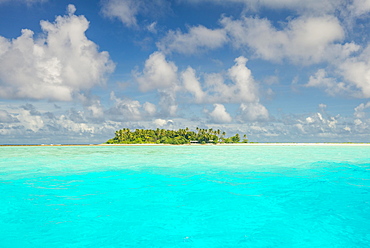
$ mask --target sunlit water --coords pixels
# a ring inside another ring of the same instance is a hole
[[[370,147],[318,146],[195,146],[67,147],[0,147],[0,247],[347,247],[370,247]]]

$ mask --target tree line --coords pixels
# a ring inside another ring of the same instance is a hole
[[[216,144],[219,143],[240,143],[238,142],[248,143],[247,137],[244,133],[242,140],[238,133],[230,137],[226,137],[226,132],[220,130],[206,129],[202,129],[197,127],[196,131],[192,131],[188,128],[176,130],[167,130],[158,128],[154,130],[150,129],[137,129],[133,131],[127,128],[124,128],[115,132],[115,137],[107,141],[106,144],[147,144],[145,143],[154,144],[184,144],[197,143],[201,144],[212,143]]]

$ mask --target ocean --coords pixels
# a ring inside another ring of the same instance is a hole
[[[0,147],[0,247],[153,247],[347,247],[370,247],[370,146],[238,146],[192,145],[188,146],[34,146]]]

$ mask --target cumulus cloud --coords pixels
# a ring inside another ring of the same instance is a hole
[[[331,61],[332,65],[332,68],[324,69],[320,69],[313,75],[309,77],[309,82],[304,86],[309,87],[315,87],[323,89],[328,94],[333,96],[346,94],[352,97],[361,98],[366,98],[370,97],[370,58],[369,60],[370,52],[370,46],[368,46],[355,56],[349,56],[341,60],[335,60]],[[329,77],[329,72],[333,76]]]
[[[314,64],[326,63],[329,67],[319,70],[310,77],[306,87],[313,87],[320,88],[330,95],[334,96],[346,94],[356,97],[370,97],[370,89],[368,76],[370,69],[369,62],[370,48],[362,49],[362,47],[354,42],[346,42],[346,34],[351,28],[345,25],[351,23],[353,19],[370,12],[370,0],[354,0],[349,2],[344,0],[316,0],[312,1],[288,0],[239,0],[213,1],[208,2],[224,4],[231,3],[242,3],[250,9],[258,10],[259,8],[286,9],[297,11],[298,15],[296,18],[287,19],[286,23],[273,24],[270,20],[257,17],[242,17],[238,19],[223,16],[220,21],[222,28],[216,29],[209,29],[203,26],[189,27],[187,32],[178,31],[171,31],[156,45],[164,52],[174,52],[191,54],[210,49],[218,48],[230,43],[236,48],[242,50],[248,49],[252,51],[255,57],[274,62],[288,61],[292,63],[306,66]],[[247,84],[239,85],[235,77],[231,80],[235,87],[230,87],[225,83],[222,74],[207,74],[203,85],[196,76],[193,68],[189,68],[181,74],[181,80],[186,91],[193,95],[197,103],[206,102],[230,102],[231,97],[236,102],[259,102],[258,96],[255,100],[240,99],[242,95],[246,98],[256,96],[253,89],[257,84],[248,84],[252,87],[247,90]],[[200,3],[208,0],[194,0],[186,2]],[[236,91],[251,92],[237,96]],[[234,77],[229,73],[228,78]]]
[[[113,106],[104,112],[105,117],[111,120],[120,122],[125,121],[136,121],[152,119],[153,117],[157,115],[157,107],[154,103],[146,102],[143,104],[136,100],[132,100],[127,98],[120,98],[116,96],[114,92],[111,92],[110,97],[111,101],[113,101]],[[89,107],[85,112],[90,109]]]
[[[253,102],[258,101],[258,96],[257,85],[252,76],[250,69],[246,67],[246,62],[247,64],[248,59],[242,56],[235,59],[235,65],[229,69],[228,73],[231,79],[235,83],[235,87],[232,90],[241,101],[246,102]]]
[[[250,140],[259,142],[288,141],[296,142],[296,140],[313,142],[344,141],[351,141],[366,142],[370,136],[370,120],[366,113],[370,106],[367,102],[355,107],[354,116],[347,118],[339,115],[333,116],[325,112],[322,105],[320,111],[309,115],[305,114],[300,116],[292,115],[284,116],[281,120],[274,118],[266,122],[247,121],[241,125],[233,120],[223,104],[215,104],[213,108],[207,115],[208,119],[200,119],[192,120],[180,118],[169,119],[161,117],[137,120],[122,118],[112,119],[94,123],[85,118],[88,114],[86,109],[70,109],[66,110],[64,105],[54,113],[48,113],[45,105],[39,102],[35,105],[27,104],[9,109],[2,105],[5,110],[0,110],[0,138],[3,143],[40,143],[54,143],[101,143],[114,136],[115,131],[124,127],[132,129],[139,128],[158,128],[177,129],[186,126],[193,130],[200,125],[205,128],[220,128],[230,134],[237,132],[247,134]],[[143,117],[146,113],[144,103],[138,109]],[[131,106],[139,106],[130,100],[125,103]],[[124,101],[123,98],[116,101]]]
[[[266,119],[268,115],[266,108],[259,103],[259,93],[258,84],[254,79],[250,70],[246,65],[248,60],[242,56],[235,59],[235,64],[227,71],[226,75],[230,82],[226,82],[223,76],[217,73],[211,74],[205,74],[205,81],[201,82],[193,68],[189,67],[178,75],[176,66],[173,62],[167,61],[164,54],[160,52],[155,52],[146,60],[143,72],[133,72],[141,90],[146,91],[154,90],[158,92],[160,99],[159,101],[160,113],[166,116],[175,116],[178,106],[176,99],[178,92],[190,93],[195,98],[191,102],[200,103],[244,103],[243,111],[247,117],[242,119],[259,120]],[[221,110],[221,106],[217,105],[216,113]],[[253,113],[260,110],[260,113]]]
[[[214,109],[213,111],[209,113],[209,116],[213,122],[218,123],[228,123],[232,121],[232,119],[230,115],[226,110],[225,106],[221,104],[214,104]]]
[[[254,103],[242,103],[240,106],[241,115],[241,119],[247,121],[264,121],[268,120],[269,116],[269,113],[265,106],[257,102],[252,102]]]
[[[142,106],[139,101],[127,99],[122,99],[115,96],[114,92],[111,92],[111,99],[114,103],[114,106],[109,109],[107,113],[111,116],[110,118],[115,121],[134,121],[141,120],[143,116],[141,110]]]
[[[227,72],[227,76],[231,81],[231,83],[226,83],[225,79],[222,75],[217,73],[209,74],[205,74],[205,81],[202,86],[195,74],[195,70],[189,67],[187,70],[182,73],[182,79],[185,90],[189,91],[190,93],[194,95],[196,102],[225,103],[255,102],[259,100],[258,84],[254,79],[250,70],[246,65],[248,60],[245,57],[241,56],[235,59],[235,64]]]
[[[153,125],[154,123],[157,127],[161,127],[173,125],[173,121],[172,120],[156,119],[153,121]]]
[[[90,115],[88,108],[66,108],[65,103],[56,111],[52,113],[47,111],[51,108],[46,104],[38,102],[34,105],[30,104],[26,104],[17,107],[13,106],[9,109],[5,106],[1,106],[7,110],[0,110],[0,139],[2,143],[13,144],[38,144],[79,143],[83,144],[88,143],[101,143],[114,136],[114,132],[122,127],[135,128],[153,128],[153,124],[151,120],[134,120],[130,114],[131,113],[135,114],[137,108],[143,117],[145,117],[145,109],[138,107],[139,104],[133,101],[122,99],[116,99],[115,107],[121,107],[121,110],[117,109],[111,114],[116,116],[116,120],[108,120],[111,116],[109,110],[105,112],[107,118],[97,122],[89,119]],[[171,126],[171,121],[167,120],[167,126]],[[130,113],[127,115],[123,114]]]
[[[104,109],[99,98],[96,96],[88,95],[84,94],[80,94],[79,93],[78,98],[81,102],[83,105],[85,109],[85,111],[88,115],[88,118],[92,119],[101,120],[104,118]]]
[[[222,29],[209,29],[201,25],[189,28],[188,33],[183,33],[179,30],[175,31],[169,31],[165,37],[161,41],[157,43],[159,49],[164,52],[176,52],[186,54],[192,54],[210,49],[214,49],[222,47],[227,41],[226,31]]]
[[[30,130],[34,132],[38,132],[40,129],[44,127],[44,122],[42,117],[38,115],[32,115],[30,110],[22,109],[17,117],[20,123],[26,130]]]
[[[152,116],[156,114],[157,108],[156,110],[156,105],[149,102],[145,102],[143,105],[143,107],[146,113],[150,116]]]
[[[142,73],[133,72],[135,76],[140,88],[144,92],[157,89],[165,89],[174,86],[178,82],[177,73],[177,69],[176,65],[172,62],[167,61],[164,54],[160,52],[155,52],[146,60],[144,69]]]
[[[194,69],[190,67],[189,66],[186,70],[181,73],[181,76],[183,84],[184,89],[189,92],[195,97],[195,101],[198,103],[202,102],[204,99],[205,94],[202,89],[201,85],[198,78],[196,77],[196,73]]]
[[[178,108],[178,105],[176,99],[176,91],[175,91],[172,89],[165,89],[157,91],[159,92],[160,99],[159,104],[159,105],[161,108],[161,114],[165,116],[175,116]]]
[[[84,32],[88,29],[89,23],[84,16],[78,16],[74,15],[75,7],[72,5],[68,5],[68,14],[64,16],[57,16],[55,22],[41,21],[41,27],[43,31],[43,38],[33,38],[34,33],[30,30],[24,28],[20,37],[10,40],[0,37],[0,97],[5,98],[15,98],[44,99],[66,101],[72,100],[74,94],[80,91],[89,89],[96,85],[104,83],[107,75],[114,70],[114,65],[110,59],[108,52],[99,52],[98,47],[95,43],[87,39]]]
[[[325,69],[320,69],[315,73],[316,74],[309,77],[308,83],[304,86],[309,87],[315,87],[324,89],[326,93],[332,96],[336,96],[339,94],[343,95],[349,92],[351,92],[351,90],[348,85],[342,82],[337,82],[337,79],[332,77],[328,77],[327,73]]]
[[[247,46],[253,50],[257,56],[270,61],[280,61],[283,59],[288,59],[295,63],[300,63],[307,64],[320,62],[331,56],[341,56],[341,53],[346,53],[357,50],[357,46],[353,45],[347,45],[340,51],[342,46],[334,43],[343,41],[345,33],[338,19],[332,16],[310,17],[302,16],[288,22],[286,26],[280,30],[274,27],[270,21],[266,19],[244,17],[239,20],[234,20],[225,16],[221,21],[221,23],[230,36],[234,46],[238,48]]]
[[[370,10],[370,0],[353,0],[352,4],[348,6],[348,8],[352,15],[356,16],[360,16],[365,14],[369,12]]]
[[[339,74],[351,85],[356,87],[361,93],[357,96],[366,98],[370,97],[370,58],[369,60],[370,52],[370,44],[361,52],[359,56],[350,57],[344,61],[339,63],[338,68]]]
[[[171,116],[175,115],[178,106],[176,102],[176,93],[178,89],[178,82],[177,67],[172,61],[167,61],[164,54],[160,52],[155,52],[149,56],[145,63],[144,69],[141,73],[137,72],[134,72],[134,75],[139,85],[140,90],[145,92],[154,90],[157,91],[160,97],[159,105],[161,109],[162,114]]]

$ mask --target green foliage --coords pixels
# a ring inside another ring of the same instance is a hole
[[[183,129],[175,130],[155,129],[157,130],[145,129],[136,129],[134,132],[127,128],[125,128],[115,132],[115,137],[107,141],[106,144],[152,144],[181,144],[198,143],[202,144],[211,143],[215,144],[222,143],[236,143],[240,142],[240,138],[239,133],[229,138],[225,138],[226,133],[220,130],[206,129],[195,128],[197,132],[191,131],[187,128]],[[244,135],[243,143],[247,143],[246,135]]]

